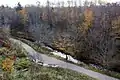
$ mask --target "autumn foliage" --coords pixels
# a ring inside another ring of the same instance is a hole
[[[23,9],[18,11],[18,13],[20,16],[23,24],[26,24],[27,19],[28,21],[27,12],[25,8]]]
[[[7,59],[3,60],[2,65],[2,69],[4,69],[6,71],[11,72],[13,69],[14,60],[9,59],[11,58],[5,58]]]
[[[86,8],[84,12],[84,21],[80,27],[80,31],[84,32],[82,33],[85,34],[88,30],[88,28],[89,30],[92,26],[94,18],[94,14],[91,8]]]

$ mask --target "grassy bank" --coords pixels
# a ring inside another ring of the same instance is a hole
[[[93,78],[92,78],[86,75],[79,73],[77,73],[77,72],[66,69],[58,68],[44,67],[34,63],[35,62],[30,61],[27,57],[27,52],[22,48],[20,44],[19,45],[17,44],[13,44],[12,42],[12,47],[9,49],[8,49],[4,47],[0,48],[0,54],[1,52],[0,57],[0,80],[98,80]]]
[[[86,75],[81,74],[70,70],[59,68],[51,68],[43,67],[33,63],[30,64],[32,65],[28,68],[27,69],[14,71],[12,74],[5,73],[3,74],[8,76],[4,77],[6,80],[9,80],[7,79],[12,80],[98,80],[93,78],[92,78]]]

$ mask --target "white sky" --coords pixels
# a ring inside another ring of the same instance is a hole
[[[42,3],[40,4],[45,4],[47,0],[4,0],[0,0],[0,5],[3,5],[1,4],[6,5],[12,6],[10,7],[16,6],[16,5],[19,1],[23,6],[27,4],[34,4],[35,5],[37,1],[40,1]],[[48,0],[55,3],[59,1],[62,1],[67,2],[69,0]],[[120,0],[106,0],[109,2],[120,2]],[[72,0],[73,1],[77,1],[77,3],[81,0]],[[93,0],[88,0],[91,1],[95,1]],[[86,0],[82,0],[82,2],[84,1]],[[71,0],[70,0],[70,1],[71,1]]]

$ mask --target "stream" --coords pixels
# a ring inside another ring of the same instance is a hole
[[[49,52],[52,54],[60,57],[64,59],[68,59],[66,60],[76,64],[82,63],[82,62],[76,59],[69,55],[67,55],[63,52],[60,51],[56,49],[51,47],[51,46],[43,44],[42,47],[46,48],[52,51],[53,52]],[[91,67],[107,70],[105,69],[100,66],[94,64],[90,64],[90,66],[93,66]],[[39,44],[41,43],[36,43]]]
[[[44,47],[52,51],[51,54],[58,56],[62,58],[67,59],[67,61],[70,61],[74,63],[78,63],[79,61],[78,60],[73,58],[72,56],[68,55],[66,55],[66,54],[59,51],[55,50],[48,46],[41,46]]]

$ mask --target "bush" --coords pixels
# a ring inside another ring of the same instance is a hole
[[[31,63],[28,59],[24,58],[21,58],[20,60],[19,58],[15,65],[16,69],[19,70],[29,68],[29,67],[31,64]]]

